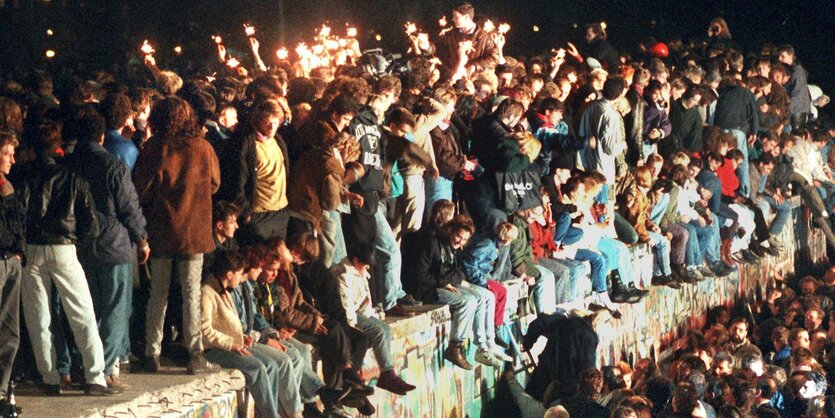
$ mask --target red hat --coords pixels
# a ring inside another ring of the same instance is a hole
[[[669,56],[669,50],[666,44],[662,42],[658,42],[650,47],[649,52],[653,57],[660,58],[665,58]]]

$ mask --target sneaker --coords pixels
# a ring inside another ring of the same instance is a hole
[[[466,370],[470,370],[474,367],[467,361],[466,356],[462,352],[463,345],[461,343],[453,344],[451,343],[444,352],[443,357],[455,365]]]
[[[698,269],[694,266],[686,268],[686,272],[689,276],[693,278],[698,282],[704,281],[706,279],[705,278]]]
[[[496,368],[502,367],[503,363],[499,359],[492,355],[492,354],[488,349],[479,348],[476,352],[474,357],[475,361],[484,365],[490,366]]]
[[[503,362],[513,362],[513,358],[505,352],[505,350],[497,346],[491,346],[489,349],[490,352],[494,357]]]
[[[110,396],[122,393],[122,391],[116,388],[109,387],[97,384],[87,384],[83,393],[88,396]]]
[[[417,300],[411,295],[407,294],[407,295],[397,300],[397,303],[404,306],[421,306],[422,302]]]
[[[130,388],[130,386],[119,379],[119,377],[115,375],[112,375],[105,378],[108,387],[117,389],[121,391],[124,391]]]
[[[220,366],[205,359],[203,353],[193,353],[190,358],[187,365],[187,373],[191,375],[202,373],[212,373],[220,371],[222,369]]]
[[[621,319],[622,315],[612,301],[611,301],[607,292],[603,291],[604,292],[598,292],[594,294],[590,307],[590,309],[592,305],[598,306],[604,309],[608,310],[612,317],[616,319]]]

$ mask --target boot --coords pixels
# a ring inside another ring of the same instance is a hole
[[[627,288],[618,280],[613,279],[612,284],[609,295],[612,302],[619,303],[634,303],[638,302],[642,298],[629,292]]]
[[[443,357],[447,360],[451,362],[455,365],[466,370],[471,370],[473,367],[467,360],[463,352],[463,343],[458,342],[452,343],[452,341],[444,352]]]
[[[187,373],[191,375],[202,373],[212,373],[220,371],[222,369],[219,365],[209,362],[204,356],[202,352],[192,353],[188,361],[187,368]]]
[[[635,294],[642,298],[646,296],[650,293],[650,291],[645,289],[641,289],[635,286],[634,282],[632,282],[628,285],[627,289],[630,293]]]
[[[723,262],[728,265],[734,265],[735,261],[732,259],[731,248],[731,239],[722,240],[720,247],[720,256]]]

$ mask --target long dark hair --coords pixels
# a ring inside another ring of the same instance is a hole
[[[168,97],[157,102],[152,109],[148,121],[154,136],[170,142],[185,142],[192,139],[200,137],[201,133],[200,126],[192,107],[185,101],[176,97]]]

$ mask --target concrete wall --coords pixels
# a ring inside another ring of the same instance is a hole
[[[638,304],[622,306],[623,319],[600,321],[597,329],[600,339],[597,362],[602,365],[623,359],[628,361],[658,353],[685,330],[702,326],[707,308],[721,304],[731,304],[743,297],[756,298],[771,287],[775,273],[790,279],[796,272],[804,274],[825,260],[826,246],[822,233],[810,229],[808,212],[795,201],[795,212],[780,240],[784,248],[779,257],[766,257],[755,265],[740,265],[739,271],[721,279],[710,279],[694,284],[685,284],[682,290],[654,287],[650,295]],[[419,388],[402,398],[381,390],[376,391],[373,400],[379,417],[465,417],[500,416],[505,413],[505,400],[495,400],[499,372],[471,361],[475,366],[473,371],[458,369],[441,357],[448,342],[449,312],[446,307],[426,308],[427,312],[414,318],[390,321],[394,334],[393,348],[397,361],[397,368],[405,379]],[[527,305],[527,290],[520,282],[509,283],[508,299],[518,299],[518,313],[510,322],[518,338],[532,318]],[[633,263],[643,285],[648,287],[651,273],[651,259],[646,246],[636,246],[633,250]],[[363,366],[363,376],[373,379],[379,372],[370,353]],[[470,347],[469,359],[473,357],[474,347]]]

